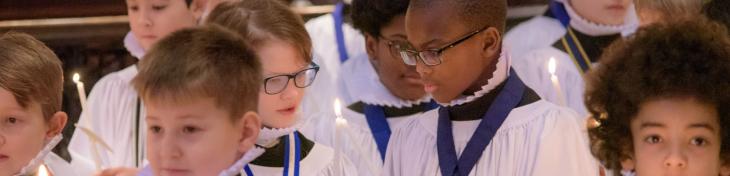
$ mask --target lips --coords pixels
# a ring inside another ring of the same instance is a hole
[[[626,8],[625,6],[618,4],[614,4],[616,5],[610,5],[606,7],[606,9],[613,10],[625,10]]]
[[[424,91],[427,93],[431,93],[435,92],[438,88],[439,87],[432,83],[424,83]]]
[[[2,154],[0,154],[0,162],[3,162],[9,160],[9,156]]]
[[[277,112],[283,115],[289,115],[294,114],[294,113],[296,110],[296,106],[291,106],[289,107],[277,110],[276,112]]]

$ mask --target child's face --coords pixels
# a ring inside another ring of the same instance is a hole
[[[424,97],[425,93],[420,79],[420,75],[416,71],[415,67],[406,65],[400,56],[398,50],[395,45],[405,45],[408,43],[405,32],[405,15],[400,15],[393,18],[391,22],[381,28],[381,36],[376,36],[366,35],[367,52],[380,80],[391,93],[397,97],[407,100],[415,100]]]
[[[231,121],[229,112],[217,107],[212,98],[202,98],[188,103],[164,103],[147,101],[145,105],[147,112],[146,120],[148,129],[147,138],[148,159],[155,175],[217,175],[223,170],[229,167],[247,151],[253,146],[260,127],[260,123],[256,114],[248,111],[240,120]]]
[[[279,93],[272,95],[266,93],[265,87],[263,81],[259,95],[259,112],[262,118],[262,124],[267,127],[278,128],[282,128],[291,127],[296,121],[298,115],[297,110],[304,94],[304,88],[296,87],[293,79],[290,79],[283,90]],[[300,51],[292,45],[286,42],[278,40],[271,40],[264,43],[261,47],[257,48],[257,52],[260,58],[262,65],[264,78],[285,74],[294,74],[302,70],[309,68],[308,63],[306,63]]]
[[[427,66],[419,59],[416,64],[416,68],[421,77],[426,93],[430,93],[437,102],[448,103],[463,94],[468,94],[479,89],[486,84],[488,79],[492,77],[492,73],[496,68],[496,56],[498,56],[501,45],[501,39],[498,31],[494,28],[489,28],[445,50],[440,54],[441,64],[433,66]],[[440,49],[480,29],[470,28],[458,21],[457,13],[452,5],[441,5],[429,7],[409,9],[406,15],[406,31],[408,39],[415,49],[419,51]]]
[[[160,39],[175,31],[186,27],[190,27],[196,24],[196,19],[192,10],[190,10],[184,0],[126,0],[129,21],[130,23],[130,27],[135,37],[140,43],[145,50],[147,50]]]
[[[584,18],[596,23],[610,25],[620,25],[624,23],[628,11],[632,1],[630,0],[569,0],[570,4],[577,13]]]
[[[711,105],[700,103],[692,98],[672,98],[650,101],[642,104],[636,118],[632,120],[630,126],[633,139],[635,169],[638,175],[673,175],[716,176],[721,172],[720,147],[721,143],[720,130],[717,111]]]
[[[42,149],[47,141],[59,133],[65,124],[65,114],[58,112],[48,123],[44,119],[40,104],[36,102],[32,102],[25,108],[21,107],[17,102],[13,93],[0,87],[0,175],[13,175],[20,171],[20,169],[29,163]],[[63,123],[61,124],[48,124],[50,123]]]

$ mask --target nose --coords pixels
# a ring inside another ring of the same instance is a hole
[[[153,25],[152,18],[151,20],[151,15],[149,11],[143,8],[142,7],[139,11],[140,15],[138,20],[141,25],[142,23],[142,26],[149,27]]]
[[[164,135],[161,144],[160,148],[161,150],[160,151],[162,158],[177,159],[182,157],[182,152],[179,147],[177,143],[178,140],[176,139],[175,135],[169,133]]]
[[[664,161],[664,166],[668,168],[686,168],[688,163],[687,162],[687,158],[685,153],[683,147],[679,146],[672,147],[672,148],[667,156]]]
[[[6,142],[5,135],[4,134],[0,134],[0,147],[4,146]]]
[[[299,90],[304,88],[299,88],[295,86],[295,82],[294,79],[290,79],[288,83],[287,82],[287,86],[281,93],[281,99],[285,100],[289,100],[294,98],[298,96],[299,95],[301,90]]]
[[[416,71],[420,74],[422,75],[427,74],[432,72],[432,68],[428,66],[420,59],[416,59]]]

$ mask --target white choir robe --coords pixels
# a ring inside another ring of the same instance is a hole
[[[583,120],[587,119],[588,113],[585,106],[583,97],[586,85],[582,74],[570,56],[566,53],[556,48],[550,47],[539,49],[524,54],[522,58],[514,58],[512,66],[526,85],[531,88],[542,98],[555,104],[560,105],[561,101],[558,93],[551,79],[551,75],[548,69],[548,63],[550,58],[554,58],[556,63],[556,69],[555,74],[558,79],[560,88],[566,104],[565,105],[578,113],[578,117]],[[598,64],[592,64],[593,68]]]
[[[300,175],[305,176],[351,176],[357,176],[357,172],[351,161],[341,153],[336,153],[334,149],[315,142],[315,143],[309,154],[300,161]],[[283,167],[273,167],[261,166],[250,163],[249,164],[253,174],[257,176],[280,176],[283,172]],[[241,175],[245,176],[245,174]]]
[[[517,25],[509,30],[504,37],[504,44],[508,52],[512,54],[511,58],[522,58],[524,54],[533,50],[551,46],[556,41],[560,39],[567,31],[557,19],[541,15],[539,15]]]
[[[469,174],[471,176],[510,176],[514,175],[527,176],[531,175],[542,176],[560,175],[565,176],[587,176],[598,175],[598,163],[590,153],[588,140],[583,123],[577,120],[574,112],[566,108],[562,108],[543,100],[513,109],[495,135]],[[418,175],[422,176],[435,175],[441,175],[437,150],[437,132],[438,110],[427,111],[422,117],[411,118],[393,132],[388,148],[383,175]],[[457,155],[470,155],[462,152],[481,120],[471,121],[452,121],[453,125],[454,142]]]
[[[71,167],[70,163],[69,163],[65,160],[54,153],[50,152],[43,160],[43,165],[45,165],[50,173],[55,176],[73,176],[80,175],[82,174],[77,174],[78,169],[79,170],[83,170],[83,168],[77,168]]]
[[[117,167],[135,167],[135,119],[137,115],[137,107],[138,95],[130,83],[133,78],[138,74],[137,66],[133,65],[122,70],[108,74],[98,81],[94,86],[89,95],[85,109],[82,112],[78,124],[86,126],[86,120],[91,120],[92,123],[90,128],[112,148],[113,152],[106,151],[101,145],[97,145],[101,162],[102,168]],[[75,167],[81,167],[77,165],[87,165],[94,162],[94,154],[92,153],[91,142],[86,134],[77,128],[74,132],[69,144],[68,150],[72,157],[71,164]],[[139,126],[139,148],[140,152],[144,153],[145,149],[144,145],[146,133],[145,113],[144,106],[140,103]],[[130,51],[129,42],[125,38],[125,45]],[[130,53],[140,53],[131,50]],[[137,46],[139,44],[131,44]],[[128,37],[131,36],[129,32]]]
[[[305,27],[312,40],[313,48],[313,62],[320,64],[320,70],[313,84],[305,89],[305,94],[301,104],[302,114],[300,117],[306,122],[305,126],[309,126],[320,131],[334,131],[334,117],[333,107],[334,101],[338,96],[338,83],[341,65],[336,40],[334,26],[334,19],[332,14],[328,14],[308,20]],[[361,33],[350,25],[346,23],[342,26],[346,45],[346,49],[350,57],[356,56],[366,53],[365,48],[365,40]],[[325,133],[309,130],[305,127],[300,129],[301,133],[313,140],[329,146],[333,144],[331,133]],[[344,107],[353,102],[345,97],[339,97]]]

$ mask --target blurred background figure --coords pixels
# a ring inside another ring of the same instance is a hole
[[[639,17],[640,25],[644,26],[659,22],[665,21],[669,19],[674,19],[691,17],[696,16],[701,14],[703,0],[635,0],[635,5],[638,17]]]

